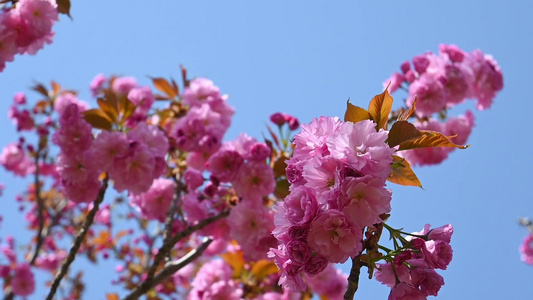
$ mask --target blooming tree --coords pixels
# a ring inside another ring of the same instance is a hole
[[[366,267],[370,276],[391,288],[389,299],[423,299],[437,295],[445,280],[436,269],[445,270],[452,259],[451,237],[454,229],[450,224],[438,227],[424,226],[420,232],[409,233],[386,224],[391,212],[392,192],[386,188],[386,182],[422,187],[411,166],[441,163],[453,149],[464,149],[474,123],[473,113],[447,119],[447,109],[470,98],[477,99],[477,109],[487,109],[503,84],[501,72],[492,58],[477,51],[467,53],[452,45],[441,45],[439,54],[425,53],[401,65],[402,72],[393,75],[384,92],[374,97],[367,109],[348,103],[344,118],[321,116],[302,126],[296,117],[281,113],[272,114],[267,138],[260,140],[242,133],[235,140],[225,141],[224,136],[235,110],[213,82],[205,78],[188,79],[186,68],[182,68],[183,83],[179,85],[172,79],[152,78],[153,88],[139,85],[135,78],[97,75],[89,86],[97,105],[93,108],[73,91],[51,81],[50,86],[38,84],[32,88],[40,97],[35,101],[28,101],[26,93],[17,93],[8,113],[21,137],[0,152],[0,164],[15,176],[31,177],[32,181],[17,198],[34,238],[25,243],[10,236],[3,237],[1,246],[0,275],[4,283],[5,299],[33,295],[36,287],[34,269],[42,269],[51,275],[46,299],[53,299],[59,291],[65,299],[80,299],[84,286],[83,273],[70,271],[73,261],[82,256],[95,263],[112,258],[118,262],[114,284],[124,288],[123,299],[136,299],[143,295],[150,299],[176,298],[203,299],[308,299],[314,295],[327,299],[352,299],[357,289],[361,267]],[[47,21],[37,27],[50,33],[55,3],[45,0],[20,0],[2,14],[22,16],[25,5],[38,8]],[[406,106],[392,112],[393,100],[389,93],[400,88],[408,90]],[[29,48],[1,56],[4,62],[12,60],[14,53],[32,53],[28,49],[38,49],[48,40],[40,35]],[[353,263],[350,276],[340,273],[333,265],[350,259]],[[384,229],[390,233],[392,245],[379,241]],[[0,34],[0,50],[7,49],[9,39]],[[18,27],[18,36],[33,32],[33,27]],[[118,294],[106,293],[107,299],[120,299]]]

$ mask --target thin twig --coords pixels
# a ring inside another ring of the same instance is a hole
[[[44,237],[43,239],[44,219],[44,209],[45,209],[43,201],[40,194],[41,186],[40,188],[39,178],[40,172],[39,161],[41,148],[40,146],[36,153],[35,160],[35,173],[34,178],[35,192],[35,196],[37,204],[39,226],[37,234],[37,241],[35,249],[32,257],[30,261],[30,265],[34,265],[36,258],[37,258],[43,243]],[[39,141],[39,145],[41,144]]]
[[[104,197],[108,184],[108,177],[106,176],[101,187],[97,198],[94,203],[92,208],[86,218],[85,222],[84,222],[80,231],[76,237],[74,242],[70,250],[67,258],[61,266],[60,271],[56,275],[50,289],[50,291],[46,299],[47,300],[51,300],[56,292],[62,279],[66,274],[68,270],[70,265],[74,260],[77,253],[87,233],[89,228],[92,224],[95,216],[99,209],[99,204],[103,201]]]
[[[159,249],[154,259],[153,263],[151,267],[148,271],[145,281],[137,288],[147,291],[150,289],[146,287],[149,287],[153,279],[158,266],[164,258],[170,251],[174,245],[182,239],[203,228],[229,215],[230,209],[226,209],[217,215],[205,219],[200,221],[196,224],[187,228],[168,239],[163,244]]]
[[[143,287],[140,285],[131,293],[124,298],[124,300],[128,300],[137,299],[144,294],[149,290],[169,277],[184,267],[203,254],[212,241],[212,240],[206,237],[204,241],[197,249],[193,249],[180,259],[176,261],[171,261],[166,263],[163,269],[151,280],[149,284]]]
[[[519,219],[519,224],[523,226],[533,235],[533,223],[530,218],[523,217]]]
[[[359,279],[360,271],[361,266],[360,255],[357,256],[353,258],[352,259],[352,265],[348,279],[348,286],[346,291],[344,295],[344,300],[352,300],[358,288]]]

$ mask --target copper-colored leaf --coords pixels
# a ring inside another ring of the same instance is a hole
[[[387,130],[388,119],[393,103],[393,99],[388,92],[387,88],[383,93],[375,96],[371,101],[369,105],[368,111],[377,125],[376,129],[382,129]]]
[[[70,10],[71,6],[70,0],[56,0],[58,12],[66,15],[72,18],[70,14]]]
[[[435,147],[453,147],[461,149],[465,149],[469,147],[469,145],[464,146],[456,144],[450,141],[450,139],[441,133],[433,131],[421,130],[419,131],[422,135],[420,137],[413,140],[407,141],[400,144],[399,150],[405,150],[418,148]]]
[[[393,183],[406,186],[417,186],[423,188],[421,183],[412,169],[408,161],[401,157],[393,155],[393,163],[391,166],[391,172],[387,180]]]
[[[347,107],[344,118],[344,121],[349,121],[353,123],[356,123],[363,120],[372,119],[372,117],[368,111],[360,107],[352,105],[348,99],[347,106]]]
[[[168,96],[159,94],[155,94],[154,97],[155,100],[158,101],[166,101],[171,100]]]
[[[51,85],[53,90],[53,94],[56,95],[58,95],[61,89],[61,86],[57,83],[53,81],[51,81]]]
[[[412,105],[412,107],[404,111],[398,116],[397,121],[406,121],[411,117],[415,110],[416,108],[417,98],[415,95],[415,99]]]
[[[267,125],[267,128],[273,140],[278,148],[280,149],[282,148],[280,144],[280,142],[277,136],[273,131],[269,125]]]
[[[109,293],[107,294],[106,295],[106,299],[109,300],[119,300],[119,295],[116,293]]]
[[[270,275],[278,272],[278,269],[274,262],[273,262],[269,260],[260,260],[253,264],[251,271],[252,274],[256,279],[261,280]]]
[[[392,126],[388,136],[387,143],[391,148],[401,144],[402,143],[410,141],[418,138],[422,136],[419,130],[412,124],[406,121],[396,121]]]
[[[122,120],[123,122],[127,120],[133,113],[135,110],[135,104],[128,99],[127,96],[123,95],[118,99],[119,107],[119,111],[121,112],[122,116]]]
[[[118,108],[109,101],[107,101],[102,98],[97,98],[97,102],[100,108],[109,118],[112,122],[116,122],[118,118]]]
[[[45,86],[40,83],[38,83],[31,88],[31,89],[48,98],[48,91]]]
[[[171,85],[166,79],[162,78],[152,78],[152,82],[153,82],[155,88],[160,91],[167,95],[170,99],[174,99],[178,94],[178,91],[174,89]]]
[[[235,252],[227,252],[223,254],[220,255],[223,260],[227,263],[233,268],[234,272],[233,276],[236,277],[240,277],[240,275],[243,269],[245,264],[242,251],[237,251]]]
[[[275,162],[273,168],[274,172],[274,176],[277,178],[286,174],[286,169],[287,165],[285,162],[288,158],[284,156],[280,156]]]
[[[111,130],[112,126],[112,120],[110,120],[108,116],[100,109],[92,109],[85,111],[82,113],[85,120],[86,121],[90,124],[91,124],[93,128],[100,129]]]
[[[287,179],[283,178],[282,179],[278,179],[276,182],[276,186],[274,192],[274,194],[277,198],[282,199],[289,195],[290,191],[289,190],[290,185]]]

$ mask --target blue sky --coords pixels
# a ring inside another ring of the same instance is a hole
[[[454,259],[448,269],[442,273],[446,282],[437,299],[531,299],[533,295],[533,268],[520,262],[517,248],[527,232],[516,224],[519,216],[533,216],[533,207],[528,183],[533,165],[530,155],[532,145],[529,119],[533,106],[528,94],[533,66],[531,4],[527,1],[334,1],[153,1],[73,1],[72,11],[73,21],[63,17],[54,28],[56,35],[54,42],[35,56],[20,56],[0,74],[0,113],[6,113],[16,91],[27,91],[33,82],[54,80],[69,88],[78,90],[82,99],[89,100],[88,83],[98,73],[136,76],[141,84],[149,84],[148,76],[179,77],[179,64],[186,66],[191,76],[209,76],[230,97],[229,102],[237,111],[227,137],[231,139],[241,132],[260,138],[269,115],[277,111],[292,113],[305,123],[318,116],[343,116],[347,97],[356,105],[366,106],[371,97],[382,91],[382,82],[398,69],[401,62],[426,51],[437,51],[439,43],[453,43],[467,51],[479,48],[495,57],[504,72],[504,88],[489,111],[476,112],[476,125],[469,141],[470,149],[454,152],[441,166],[416,168],[425,190],[393,186],[393,208],[390,225],[418,232],[426,222],[436,226],[451,223],[456,227],[452,243]],[[13,198],[28,180],[14,179],[0,169],[0,181],[7,185],[0,202],[0,212],[5,220],[0,228],[0,237],[9,234],[24,237],[22,215],[17,213]],[[85,268],[89,280],[85,299],[102,299],[109,271],[91,267],[82,261],[74,263],[76,268]],[[385,299],[390,289],[362,276],[357,299]],[[0,117],[0,147],[12,142],[18,138],[10,121]],[[398,92],[393,95],[400,102],[406,94]],[[474,107],[471,103],[460,107],[458,111]],[[36,100],[36,94],[28,93],[30,99]],[[41,299],[42,294],[36,294],[32,299]]]

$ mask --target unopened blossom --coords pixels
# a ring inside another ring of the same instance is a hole
[[[521,256],[521,260],[526,263],[533,266],[533,234],[528,234],[524,239],[521,245],[520,245],[519,249]]]

